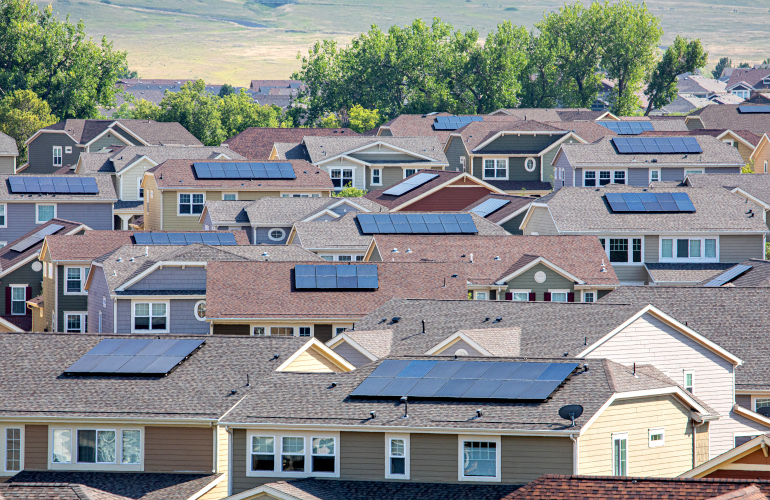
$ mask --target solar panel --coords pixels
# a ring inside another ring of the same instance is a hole
[[[422,214],[418,213],[398,214],[356,214],[363,234],[477,234],[478,230],[470,214]]]
[[[151,245],[152,243],[152,239],[151,234],[147,233],[134,233],[134,239],[136,243],[136,244],[143,245]]]
[[[641,192],[637,193],[606,193],[605,197],[613,212],[695,212],[696,210],[687,193],[662,193]]]
[[[12,250],[21,253],[38,243],[42,242],[45,236],[56,233],[58,231],[64,228],[64,226],[57,224],[51,224],[43,228],[9,248]]]
[[[483,116],[439,116],[434,119],[434,130],[455,130],[464,126],[474,121],[483,121]]]
[[[412,176],[384,191],[383,194],[395,196],[400,196],[438,177],[438,174],[420,173]]]
[[[606,122],[600,121],[599,124],[612,131],[620,135],[638,135],[645,131],[650,131],[654,130],[652,123],[648,121],[630,122]]]
[[[11,193],[16,194],[99,194],[98,187],[95,178],[91,177],[46,177],[24,176],[15,176],[8,179]]]
[[[234,245],[238,245],[233,233],[200,232],[196,233],[163,233],[159,232],[141,233],[138,232],[133,234],[135,242],[139,245],[187,245],[195,243],[200,243],[213,246]]]
[[[283,180],[296,179],[296,174],[291,163],[285,162],[269,162],[265,163],[259,162],[194,162],[193,166],[197,179],[279,179]]]
[[[356,397],[397,398],[402,397],[477,400],[499,399],[536,401],[547,399],[567,378],[578,367],[576,363],[508,362],[445,360],[384,360],[350,395]]]
[[[111,374],[130,375],[166,375],[173,369],[191,355],[204,344],[205,340],[179,339],[105,339],[98,344],[65,370],[65,374],[72,375],[107,375]]]
[[[494,198],[490,198],[473,208],[471,211],[482,217],[486,217],[491,214],[510,203],[510,200],[506,200]]]
[[[740,114],[753,113],[770,113],[770,105],[744,105],[742,106],[738,106],[738,110]]]
[[[677,206],[679,211],[686,212],[695,212],[696,210],[687,193],[672,193],[673,199]]]
[[[748,265],[739,264],[739,265],[734,266],[721,274],[713,278],[703,286],[710,287],[719,287],[729,282],[752,268],[752,266]]]
[[[335,265],[327,264],[325,265],[295,265],[294,273],[295,288],[299,290],[314,289],[324,289],[328,290],[341,289],[378,289],[378,270],[376,264]]]
[[[697,154],[702,153],[702,149],[697,141],[696,137],[635,137],[631,138],[621,137],[612,137],[612,141],[616,149],[619,154]]]

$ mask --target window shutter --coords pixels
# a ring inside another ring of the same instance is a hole
[[[547,302],[551,301],[551,293],[549,292],[545,292],[544,295],[544,301],[548,301]]]
[[[27,301],[31,299],[32,297],[32,292],[31,287],[26,287],[25,292],[25,296]],[[31,308],[27,307],[25,303],[25,315],[30,316],[31,316],[32,312]]]
[[[513,294],[510,292],[506,292],[505,295],[505,300],[511,301],[513,298]]]
[[[12,313],[12,291],[11,287],[6,287],[6,314],[9,315]]]
[[[528,300],[532,302],[536,301],[536,293],[534,292],[530,292],[528,298]]]
[[[575,294],[573,293],[568,293],[567,296],[567,302],[574,302],[575,300]]]

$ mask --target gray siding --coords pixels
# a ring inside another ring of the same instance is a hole
[[[576,186],[581,187],[583,186],[583,169],[579,168],[578,167],[575,171],[574,177],[575,183]]]
[[[329,324],[315,324],[314,327],[314,337],[320,341],[324,343],[330,340],[333,336],[333,326]]]
[[[626,283],[647,283],[649,280],[649,275],[646,269],[643,265],[614,265],[613,268],[621,284]]]
[[[107,133],[91,144],[89,146],[89,151],[93,152],[97,152],[104,148],[115,146],[122,146],[127,145],[124,141],[115,136],[112,132],[108,131]],[[131,138],[130,134],[125,133],[124,131],[119,129],[119,133],[124,137],[130,142],[129,138]]]
[[[194,315],[194,307],[199,299],[171,299],[169,307],[169,333],[186,334],[209,334],[209,324],[205,321],[198,321]],[[117,310],[118,317],[117,326],[117,333],[131,333],[132,303],[130,299],[119,299]],[[158,297],[161,301],[164,297]]]
[[[498,138],[480,150],[478,154],[501,152],[514,152],[523,154],[535,152],[536,153],[541,151],[563,137],[563,133],[558,135],[540,135],[536,136],[530,135],[505,135]]]
[[[218,324],[214,323],[213,334],[218,335],[250,335],[250,326],[247,324]]]
[[[516,235],[522,235],[523,231],[519,228],[526,214],[526,210],[519,214],[515,216],[504,223],[500,226],[511,234]]]
[[[753,410],[751,402],[751,395],[736,395],[735,398],[735,402],[739,405],[745,408]]]
[[[448,170],[462,171],[462,165],[461,158],[465,158],[466,169],[468,165],[468,155],[460,137],[450,137],[445,153],[449,162]]]
[[[649,185],[649,170],[646,168],[629,168],[627,172],[628,172],[627,184],[631,186],[645,187]]]
[[[83,148],[77,147],[75,142],[67,135],[63,133],[50,133],[44,132],[28,145],[28,161],[29,165],[24,171],[25,174],[38,173],[52,173],[62,166],[53,166],[53,146],[62,146],[62,165],[76,165]],[[72,146],[72,153],[66,154],[66,146]]]
[[[727,263],[738,263],[751,258],[764,259],[764,248],[762,235],[748,235],[744,236],[740,235],[719,236],[719,248],[720,262]]]
[[[360,211],[353,206],[346,203],[337,206],[329,210],[335,213],[340,215],[344,215],[351,212],[356,213]]]
[[[521,157],[508,157],[508,180],[531,181],[540,181],[541,159],[533,155],[537,166],[533,172],[526,171],[524,165],[527,158]],[[483,158],[476,155],[473,159],[473,175],[483,180]],[[552,179],[544,179],[545,182],[552,182]],[[505,179],[494,179],[497,180],[507,180]]]
[[[666,167],[661,169],[661,180],[665,182],[679,182],[683,181],[684,177],[684,168]]]
[[[528,222],[524,229],[524,235],[530,235],[537,232],[540,235],[557,235],[558,231],[547,207],[531,207],[532,212]]]
[[[336,345],[333,350],[356,367],[362,366],[371,362],[371,360],[362,354],[347,342],[344,341]]]
[[[572,441],[568,438],[507,437],[503,437],[501,441],[501,462],[502,482],[510,484],[521,484],[529,482],[544,474],[573,474],[573,452]]]
[[[256,227],[256,236],[254,244],[274,244],[279,245],[285,244],[291,231],[291,226],[278,226],[268,228],[266,227]],[[285,236],[279,241],[275,241],[270,239],[268,235],[270,230],[277,229],[284,229]]]
[[[116,333],[131,333],[131,299],[118,299],[117,302],[116,312],[117,316],[116,327]]]
[[[109,295],[109,290],[103,268],[95,267],[94,272],[88,292],[87,300],[88,322],[88,333],[99,333],[99,314],[101,311],[102,317],[102,333],[113,333],[113,302]],[[103,308],[103,299],[106,299],[106,306]]]
[[[57,320],[56,321],[57,331],[65,331],[64,312],[79,312],[88,310],[88,295],[65,295],[66,280],[65,265],[57,265],[56,269],[58,285],[57,288],[57,295],[58,307],[56,311]],[[84,263],[82,267],[88,266]],[[51,309],[46,308],[48,312]]]
[[[113,230],[112,207],[112,203],[65,203],[59,202],[57,205],[57,217],[67,220],[83,223],[95,230]]]
[[[187,267],[184,269],[174,266],[168,266],[156,270],[127,289],[132,291],[143,290],[206,290],[206,269],[202,267]]]
[[[0,156],[0,174],[14,174],[14,166],[20,166],[16,162],[16,156]]]
[[[261,485],[276,480],[275,478],[265,477],[246,477],[247,465],[247,432],[243,429],[234,429],[232,437],[232,459],[231,463],[232,471],[232,493],[235,494]]]
[[[377,153],[359,152],[347,155],[353,158],[368,162],[383,161],[396,162],[415,161],[415,156],[406,153],[402,153],[394,150],[389,152],[385,149],[383,149]]]
[[[383,189],[389,187],[398,183],[402,181],[404,177],[404,170],[399,167],[387,167],[382,169],[382,186],[374,186],[378,189]],[[369,177],[367,180],[367,185],[369,185],[370,179]]]
[[[536,301],[544,301],[544,294],[550,290],[561,289],[567,289],[574,294],[574,282],[566,278],[542,264],[538,264],[508,282],[508,289],[521,289],[530,290],[536,294]],[[535,282],[534,275],[540,271],[546,273],[546,280],[542,283]]]
[[[644,235],[644,263],[655,263],[659,262],[659,235]]]
[[[741,168],[736,166],[737,167],[706,167],[705,173],[712,174],[733,174],[740,173]]]
[[[544,162],[543,167],[544,171],[544,180],[550,179],[555,191],[556,190],[563,186],[561,181],[557,183],[553,180],[554,176],[554,169],[559,168],[564,170],[564,186],[573,186],[573,177],[575,182],[578,186],[582,186],[582,178],[578,177],[573,176],[573,169],[571,165],[564,154],[561,154],[553,166],[549,166],[552,159],[546,162],[544,157]],[[582,172],[579,168],[574,175],[582,175]],[[546,170],[548,168],[548,177],[545,176]]]

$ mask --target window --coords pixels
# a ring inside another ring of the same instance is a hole
[[[641,238],[609,238],[607,239],[601,238],[600,242],[604,247],[611,263],[642,263],[643,245]]]
[[[338,433],[323,434],[295,433],[288,435],[266,435],[256,432],[248,434],[247,467],[247,476],[269,476],[284,475],[294,477],[322,476],[331,477],[339,475]]]
[[[385,478],[392,479],[409,479],[410,474],[409,459],[409,435],[399,435],[385,434],[386,458],[386,469]]]
[[[374,185],[381,185],[382,183],[381,170],[380,168],[373,168],[371,171],[371,184]]]
[[[310,337],[312,336],[311,327],[299,327],[299,336],[302,337]]]
[[[126,464],[140,464],[141,448],[141,432],[138,430],[123,430],[122,433],[121,463]]]
[[[764,173],[768,173],[768,162],[766,159],[764,162]]]
[[[588,170],[583,170],[583,186],[588,187],[601,186],[609,184],[613,182],[617,184],[626,184],[626,170],[604,170],[600,171]],[[598,185],[597,182],[597,176],[598,178]]]
[[[659,447],[664,446],[665,442],[665,428],[658,428],[654,429],[648,429],[648,447]]]
[[[286,197],[305,198],[316,197],[320,197],[320,194],[316,193],[309,194],[307,193],[293,193],[295,194],[288,193],[284,193],[280,196],[282,197]]]
[[[206,315],[206,302],[202,300],[196,303],[194,307],[194,312],[195,318],[199,321],[205,321]]]
[[[348,327],[335,327],[335,331],[334,335],[336,336],[341,334],[348,330]]]
[[[275,438],[271,436],[252,436],[251,443],[251,471],[267,471],[272,472],[275,468]]]
[[[66,146],[65,149],[65,153],[67,154],[71,154],[72,152],[72,146]]]
[[[408,169],[404,169],[404,178],[406,178],[417,173],[418,169],[410,168],[406,168]]]
[[[142,177],[138,177],[140,178],[137,178],[137,200],[143,200],[144,198],[144,189],[141,185],[142,181]]]
[[[280,327],[274,326],[270,328],[270,336],[283,337],[294,337],[294,327]]]
[[[508,179],[508,164],[507,159],[503,158],[504,159],[484,159],[483,179]]]
[[[36,223],[41,224],[47,222],[52,219],[56,217],[56,204],[36,204]]]
[[[475,300],[486,300],[488,299],[488,295],[486,291],[476,291],[475,294]]]
[[[685,170],[685,177],[692,174],[700,174],[704,173],[702,169],[691,169],[689,170]]]
[[[283,240],[285,236],[285,231],[282,229],[278,228],[274,228],[269,230],[268,235],[269,239],[273,241],[279,241]]]
[[[0,227],[4,227],[3,228],[7,227],[6,215],[7,205],[5,204],[0,204]]]
[[[53,429],[52,463],[71,463],[72,446],[71,437],[72,431],[69,429]]]
[[[761,409],[759,408],[770,407],[770,398],[755,398],[754,401],[754,411]]]
[[[223,193],[222,198],[223,201],[237,201],[237,193]]]
[[[305,468],[305,458],[304,443],[305,441],[303,437],[282,437],[281,471],[286,472],[304,472]]]
[[[684,387],[688,392],[693,393],[694,391],[694,373],[692,372],[684,372]]]
[[[83,312],[73,313],[65,312],[64,315],[65,327],[65,331],[69,333],[86,333],[87,313]]]
[[[77,461],[80,463],[116,463],[116,430],[94,430],[78,429],[77,434]]]
[[[529,301],[530,290],[511,290],[511,300],[514,301],[526,302]]]
[[[627,449],[628,433],[623,433],[621,434],[612,434],[613,448],[613,476],[627,476]]]
[[[179,193],[179,215],[198,215],[202,213],[205,197],[203,193]]]
[[[311,466],[312,472],[331,473],[335,473],[335,439],[331,437],[312,437]]]
[[[625,171],[615,171],[614,174],[614,183],[617,184],[625,184]]]
[[[26,315],[26,286],[11,286],[11,315]]]
[[[734,146],[734,140],[730,139],[726,139],[722,141],[730,146]]]
[[[650,182],[659,182],[661,179],[660,170],[655,169],[651,169],[649,172],[650,176]]]
[[[330,172],[330,176],[335,189],[341,189],[349,184],[352,186],[354,182],[354,176],[353,169],[347,168],[332,168]]]
[[[347,255],[341,254],[339,255],[320,255],[320,257],[327,261],[350,262],[354,260],[357,262],[363,262],[364,258],[364,255]]]
[[[746,435],[741,435],[735,434],[734,437],[734,443],[735,447],[737,447],[744,444],[762,434]]]
[[[568,302],[568,298],[569,290],[548,290],[551,295],[551,302]]]
[[[585,171],[584,174],[584,186],[596,186],[596,172],[592,171]]]
[[[65,267],[66,284],[65,287],[65,295],[76,294],[86,294],[84,287],[88,275],[89,269],[88,267]]]
[[[55,464],[104,464],[136,466],[129,469],[138,470],[142,457],[142,448],[141,429],[52,429],[51,463],[56,469]],[[73,444],[73,434],[76,438]]]
[[[53,162],[53,166],[62,166],[62,147],[60,146],[53,146],[52,151]]]
[[[252,334],[255,336],[266,336],[266,331],[265,327],[258,326],[254,326],[256,327],[253,327]]]
[[[167,303],[163,302],[138,302],[134,304],[134,316],[133,320],[134,332],[163,332],[168,331]]]
[[[591,292],[585,291],[583,293],[583,302],[587,303],[591,303],[595,302],[596,298],[595,292]]]
[[[717,262],[717,239],[713,238],[661,238],[660,249],[660,258],[662,262],[669,261],[713,262]]]
[[[461,435],[460,440],[460,459],[458,479],[461,481],[465,480],[474,481],[500,481],[500,442],[499,438],[491,439],[479,439],[475,437],[466,436],[464,439]]]
[[[5,471],[10,472],[21,471],[21,428],[5,428]]]
[[[529,172],[533,172],[535,169],[537,165],[535,158],[529,157],[531,158],[526,158],[524,165],[526,171]]]

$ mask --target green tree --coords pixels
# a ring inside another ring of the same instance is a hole
[[[336,128],[341,128],[341,122],[337,116],[333,113],[329,113],[318,121],[318,126],[321,128],[327,128],[331,129]]]
[[[140,78],[138,72],[135,70],[131,70],[127,67],[123,69],[123,70],[118,76],[119,79],[138,79]]]
[[[349,110],[348,115],[349,127],[356,132],[362,133],[373,129],[381,123],[379,112],[377,109],[369,110],[364,108],[360,105],[356,104]]]
[[[26,147],[24,143],[37,131],[58,121],[56,117],[52,115],[49,105],[38,97],[34,92],[27,90],[16,90],[7,94],[0,102],[0,131],[14,138],[16,142],[21,160],[26,160]]]
[[[557,85],[559,74],[554,55],[542,37],[530,33],[527,40],[526,53],[527,66],[519,73],[521,88],[520,92],[521,108],[549,108],[558,106]]]
[[[739,62],[738,68],[751,68],[752,66],[750,63],[746,62],[741,62],[740,64]]]
[[[280,107],[267,105],[262,106],[254,102],[253,98],[242,88],[238,93],[230,94],[217,100],[222,128],[225,138],[231,137],[250,127],[277,127],[281,126],[282,111]]]
[[[662,34],[659,19],[650,13],[646,4],[635,4],[627,0],[622,0],[615,4],[604,3],[604,20],[605,32],[602,43],[601,67],[605,70],[607,77],[615,82],[610,98],[612,113],[616,115],[632,115],[639,107],[639,100],[635,92],[640,90],[644,79],[655,65],[655,49]]]
[[[731,67],[731,60],[727,57],[723,57],[719,59],[719,60],[715,68],[712,72],[712,76],[716,79],[722,76],[723,69]]]
[[[83,21],[73,24],[68,17],[63,21],[56,18],[50,5],[42,9],[29,0],[4,0],[0,5],[0,89],[7,93],[16,90],[31,90],[50,105],[53,114],[60,118],[87,118],[99,116],[98,107],[113,108],[118,90],[115,84],[118,78],[127,68],[126,54],[114,50],[111,42],[103,37],[100,44],[87,37]]]
[[[340,191],[332,192],[331,197],[361,197],[365,195],[368,191],[362,189],[356,188],[352,186],[352,183],[347,183]]]
[[[226,84],[222,85],[218,94],[219,97],[225,97],[225,96],[238,93],[238,90],[233,86],[229,84]]]
[[[708,54],[704,49],[699,39],[689,41],[685,38],[677,36],[672,45],[667,48],[662,57],[650,75],[644,94],[649,98],[649,103],[645,112],[647,116],[653,108],[661,108],[677,98],[677,75],[685,73],[691,73],[707,64]]]

